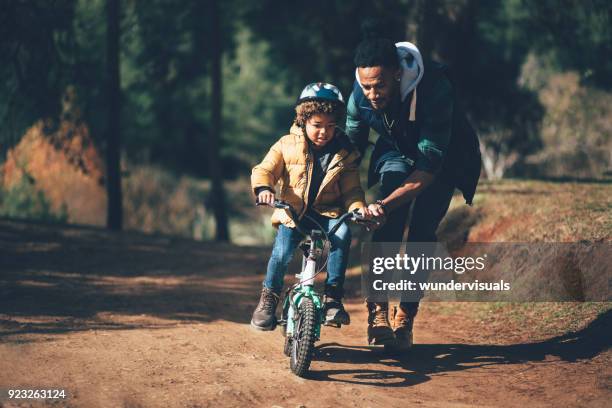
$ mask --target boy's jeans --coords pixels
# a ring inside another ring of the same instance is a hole
[[[284,277],[288,266],[299,243],[304,237],[297,229],[287,227],[281,224],[278,229],[271,256],[268,263],[267,272],[263,286],[271,289],[279,295],[282,290]],[[344,283],[349,251],[351,240],[351,232],[345,222],[330,239],[331,245],[327,266],[327,275],[326,284],[341,290]],[[306,214],[315,219],[327,232],[337,224],[338,220],[326,217],[309,210]],[[304,216],[300,222],[300,227],[307,232],[315,228],[320,228]]]

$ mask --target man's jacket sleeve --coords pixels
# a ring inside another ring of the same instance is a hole
[[[360,116],[359,110],[355,98],[355,92],[352,92],[349,98],[347,106],[347,114],[346,127],[345,131],[351,142],[358,150],[362,158],[363,156],[368,144],[369,130],[369,125],[363,122]]]
[[[420,129],[420,135],[418,143],[418,155],[415,166],[418,169],[434,174],[440,170],[449,144],[451,134],[453,111],[453,101],[452,88],[449,81],[445,76],[441,76],[432,87],[424,102],[421,115],[422,119]]]
[[[256,166],[252,169],[251,182],[253,191],[257,196],[257,192],[261,191],[261,188],[264,187],[274,191],[274,187],[280,178],[284,169],[284,162],[281,145],[282,140],[280,140],[273,145],[261,163]]]

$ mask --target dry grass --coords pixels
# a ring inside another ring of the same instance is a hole
[[[504,180],[496,182],[481,182],[472,208],[465,206],[459,196],[454,197],[449,213],[440,228],[441,238],[457,246],[459,240],[474,242],[610,242],[612,238],[612,183],[593,183],[551,182],[527,180]],[[582,329],[599,315],[612,309],[612,302],[525,302],[521,303],[497,302],[466,302],[462,303],[427,303],[425,307],[438,314],[472,316],[474,340],[510,343],[525,341],[537,341]],[[480,339],[479,333],[497,333],[493,338]]]
[[[478,223],[469,233],[469,241],[474,242],[573,242],[585,240],[590,241],[610,241],[612,237],[612,183],[588,183],[503,180],[498,182],[483,182],[479,187],[474,203],[474,208],[468,210],[478,213],[479,219]],[[459,203],[455,199],[450,211],[462,211]]]
[[[42,120],[28,130],[17,146],[8,152],[7,159],[2,168],[0,186],[7,190],[19,185],[24,177],[30,179],[36,190],[41,191],[48,201],[53,212],[60,213],[65,208],[68,222],[95,225],[104,225],[106,212],[106,194],[103,184],[104,167],[102,161],[91,140],[87,127],[81,123],[75,123],[68,121],[61,121],[57,129],[50,131]]]
[[[584,328],[598,316],[612,309],[612,303],[608,302],[514,302],[431,302],[421,305],[432,313],[455,317],[467,317],[474,341],[484,343],[511,344],[540,341],[572,332],[576,332]]]

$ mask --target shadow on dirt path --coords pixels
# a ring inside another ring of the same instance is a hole
[[[145,406],[149,407],[218,406],[311,406],[403,406],[412,402],[443,408],[451,401],[463,406],[526,406],[536,401],[535,406],[585,406],[591,400],[604,407],[609,398],[609,355],[612,312],[602,314],[582,330],[540,342],[505,345],[472,344],[469,317],[442,315],[426,305],[417,324],[417,343],[410,353],[399,356],[363,345],[367,316],[360,294],[360,274],[350,270],[345,287],[352,324],[339,330],[325,328],[311,367],[310,382],[294,377],[282,352],[283,339],[278,332],[257,332],[247,325],[256,302],[270,248],[250,248],[133,233],[113,233],[100,229],[24,223],[0,219],[0,356],[6,370],[0,370],[0,384],[71,384],[74,406]],[[448,222],[470,227],[478,215],[458,213]],[[295,279],[288,272],[287,283]]]
[[[95,228],[57,226],[0,220],[0,316],[0,339],[9,335],[36,333],[59,333],[83,330],[153,328],[183,321],[207,322],[218,318],[247,324],[250,309],[257,299],[256,282],[260,282],[267,260],[268,249],[253,247],[248,248],[216,243],[202,243],[180,238],[152,236],[135,233],[114,233]],[[161,319],[159,323],[120,322],[105,317],[119,314],[134,317],[148,315]]]
[[[428,380],[431,374],[445,373],[477,368],[489,368],[494,370],[498,365],[533,363],[549,364],[550,357],[557,357],[551,364],[559,364],[559,361],[572,362],[591,359],[612,347],[610,332],[612,325],[612,311],[607,311],[599,316],[582,330],[569,333],[540,342],[523,344],[503,345],[437,344],[416,344],[409,353],[404,353],[399,357],[383,352],[380,348],[347,346],[336,343],[324,343],[317,347],[316,359],[330,363],[350,363],[355,365],[356,369],[313,371],[311,379],[325,381],[338,381],[361,384],[380,385],[382,379],[396,378],[398,382],[384,382],[384,386],[400,387],[414,385]],[[377,362],[385,366],[402,368],[405,372],[377,370],[364,370],[360,368],[373,362]],[[352,380],[336,379],[339,374],[350,376]]]

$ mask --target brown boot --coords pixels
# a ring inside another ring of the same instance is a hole
[[[253,313],[251,323],[251,325],[254,329],[267,331],[275,329],[277,322],[275,314],[276,308],[279,301],[279,295],[272,291],[271,289],[264,287],[262,290],[259,303]]]
[[[367,332],[368,336],[368,344],[373,345],[383,345],[394,341],[394,335],[388,317],[388,303],[374,303],[368,302],[368,328]]]
[[[393,316],[393,330],[395,337],[394,348],[401,350],[406,350],[411,348],[413,344],[413,331],[414,313],[412,313],[400,304],[400,307],[395,306]]]

